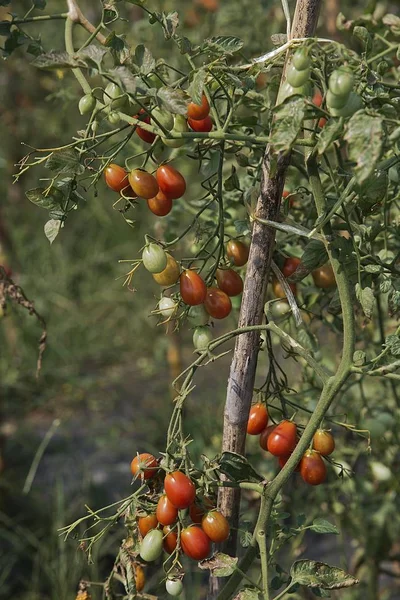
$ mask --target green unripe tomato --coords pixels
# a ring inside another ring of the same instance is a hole
[[[153,529],[147,533],[142,542],[140,546],[140,555],[142,559],[148,562],[155,561],[161,555],[163,546],[163,534],[161,530],[157,529]]]
[[[105,105],[111,105],[112,110],[115,110],[119,108],[123,108],[127,103],[127,97],[121,90],[119,86],[113,83],[109,83],[106,87],[103,96],[103,100]]]
[[[400,178],[399,169],[398,165],[391,166],[388,172],[388,175],[391,182],[396,184],[400,182]]]
[[[310,69],[308,68],[301,70],[297,70],[293,64],[288,67],[287,73],[287,81],[292,87],[297,88],[302,86],[309,81],[310,77]]]
[[[172,127],[171,133],[178,132],[184,132],[188,131],[188,127],[186,119],[183,115],[175,115],[174,120],[173,129]],[[172,148],[178,148],[185,144],[185,138],[175,139],[170,139],[163,137],[162,140],[165,145]]]
[[[94,134],[98,129],[99,125],[99,122],[96,120],[94,120],[91,125],[91,129]]]
[[[177,308],[177,305],[172,298],[166,297],[162,297],[159,302],[159,309],[162,315],[167,318],[171,317],[175,312]]]
[[[341,68],[341,69],[334,70],[329,79],[329,89],[334,95],[348,97],[354,86],[354,77],[351,71]]]
[[[93,111],[96,105],[96,100],[91,94],[87,94],[81,98],[78,105],[79,110],[82,115],[85,114],[89,113]]]
[[[170,596],[178,596],[182,593],[183,589],[183,585],[181,580],[177,579],[172,579],[168,578],[166,582],[166,590]]]
[[[151,118],[155,120],[153,121],[158,121],[164,128],[170,131],[173,128],[174,124],[174,118],[172,114],[164,110],[157,108],[155,108],[151,113]]]
[[[308,50],[305,47],[297,49],[293,56],[292,63],[297,70],[300,71],[306,70],[310,67],[311,61]]]
[[[362,108],[363,108],[363,103],[361,98],[356,92],[351,92],[348,99],[346,103],[342,108],[338,109],[330,108],[330,112],[332,116],[339,117],[349,117]]]
[[[108,117],[108,121],[113,125],[117,125],[120,121],[120,117],[118,112],[113,111],[109,113]]]
[[[296,88],[292,86],[286,81],[280,86],[277,102],[279,104],[283,102],[287,98],[295,95],[308,96],[311,94],[311,89],[309,84],[306,84],[300,87]]]
[[[280,319],[288,316],[291,312],[290,306],[287,301],[283,300],[279,300],[279,301],[271,303],[266,303],[264,310],[265,314],[270,313],[274,319]]]
[[[178,148],[184,145],[185,141],[183,138],[176,139],[170,138],[166,138],[162,137],[161,139],[164,145],[171,148]],[[172,130],[173,134],[174,130]]]
[[[329,90],[327,92],[326,99],[326,103],[328,108],[331,109],[329,108],[339,109],[344,107],[348,100],[348,96],[337,96],[334,94]]]
[[[181,132],[187,132],[188,130],[188,126],[186,118],[183,115],[177,114],[174,119],[174,125],[173,127],[176,131]]]
[[[193,342],[195,349],[203,352],[209,343],[213,338],[210,328],[206,326],[198,327],[194,330],[193,338]]]
[[[192,306],[188,312],[188,319],[192,326],[197,327],[206,325],[209,321],[209,315],[205,309],[203,305],[196,305]]]
[[[163,249],[159,245],[154,243],[149,243],[144,249],[142,255],[143,264],[146,269],[151,273],[160,273],[166,268],[167,264],[167,256]]]

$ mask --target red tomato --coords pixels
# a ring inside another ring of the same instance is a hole
[[[184,529],[181,534],[181,544],[183,552],[192,559],[197,560],[201,560],[207,557],[210,552],[210,540],[204,531],[198,526],[194,525]]]
[[[276,456],[287,456],[291,454],[297,443],[297,429],[296,424],[291,421],[285,420],[276,426],[274,430],[268,438],[267,447],[270,453]]]
[[[278,458],[278,462],[281,469],[283,468],[289,459],[290,458],[290,454],[289,456],[279,456]],[[295,471],[300,471],[300,463],[297,463],[299,464],[295,467]]]
[[[189,103],[187,111],[188,118],[194,120],[202,120],[206,118],[209,114],[210,108],[208,101],[204,93],[202,96],[201,104],[199,105],[193,102]]]
[[[207,510],[214,508],[213,502],[208,498],[204,498],[203,505],[198,502],[198,501],[190,505],[189,510],[189,515],[194,524],[201,524],[202,518],[206,514]]]
[[[159,188],[156,178],[153,175],[142,169],[133,169],[129,174],[129,183],[135,194],[143,198],[148,199],[154,198],[158,194]]]
[[[335,441],[333,435],[328,431],[323,430],[319,428],[313,436],[313,448],[323,456],[328,456],[334,451],[335,447]]]
[[[231,301],[229,297],[225,292],[220,289],[216,287],[209,287],[207,291],[206,297],[204,301],[204,306],[206,310],[210,316],[216,319],[222,319],[228,316],[232,309],[232,305]]]
[[[156,136],[155,134],[142,128],[137,125],[136,132],[141,139],[146,142],[150,144],[155,140]],[[150,116],[146,113],[144,109],[141,109],[139,113],[133,118],[139,119],[149,125],[151,121]]]
[[[182,197],[186,189],[186,183],[184,177],[175,168],[170,165],[165,164],[160,166],[157,170],[156,177],[159,187],[169,199],[176,199]]]
[[[252,406],[250,410],[248,422],[247,427],[247,433],[251,435],[257,435],[261,433],[267,426],[268,422],[268,414],[265,403],[257,403]]]
[[[268,450],[267,443],[268,445],[268,439],[273,430],[274,430],[276,426],[274,423],[273,425],[267,426],[260,434],[259,442],[260,446],[263,450]]]
[[[190,118],[188,119],[188,123],[191,129],[196,132],[209,132],[211,131],[213,127],[213,123],[209,115],[204,118],[205,119],[199,120],[192,119]]]
[[[139,517],[138,522],[138,527],[140,532],[143,537],[145,537],[148,532],[152,529],[156,528],[158,524],[158,520],[156,515],[154,514],[149,514],[144,517]]]
[[[315,106],[319,107],[323,104],[322,103],[323,98],[320,90],[318,89],[317,89],[314,94],[312,101]]]
[[[163,526],[175,524],[178,516],[178,510],[170,501],[166,495],[162,495],[159,500],[157,506],[156,512],[156,516],[158,520]]]
[[[291,276],[296,270],[299,265],[300,265],[301,261],[299,258],[293,257],[288,257],[290,258],[286,258],[282,269],[282,274],[287,278]]]
[[[163,191],[159,190],[156,196],[147,200],[148,207],[152,213],[158,216],[166,216],[171,211],[173,203],[171,198],[169,198],[165,195]]]
[[[128,175],[126,170],[122,167],[116,164],[112,163],[105,168],[104,173],[106,184],[114,191],[119,193],[125,188],[129,188]]]
[[[176,531],[174,530],[169,526],[165,526],[163,529],[164,538],[163,545],[164,550],[169,554],[172,554],[175,550],[177,545],[177,541],[178,537]]]
[[[213,542],[218,543],[225,541],[229,537],[230,529],[229,523],[222,513],[216,510],[214,510],[207,513],[202,519],[202,529],[206,534]]]
[[[180,276],[180,291],[183,302],[191,306],[202,304],[205,300],[207,293],[207,288],[203,279],[193,270],[184,270]]]
[[[327,123],[327,119],[325,117],[321,117],[318,122],[318,127],[322,129],[326,124]]]
[[[243,290],[243,280],[237,272],[232,269],[217,269],[216,274],[216,278],[219,288],[223,291],[229,296],[233,297],[239,295]]]
[[[313,450],[307,450],[300,462],[300,472],[302,477],[305,482],[311,485],[318,485],[324,482],[326,478],[327,474],[326,466],[324,462],[319,453]]]
[[[238,240],[233,239],[228,242],[226,250],[227,255],[233,262],[237,266],[242,266],[246,264],[248,259],[249,253],[249,247],[244,243]]]
[[[154,476],[156,473],[158,465],[156,458],[152,454],[146,453],[142,453],[137,456],[132,460],[131,465],[131,472],[134,477],[138,475],[138,474],[145,479],[148,479]]]
[[[164,483],[165,491],[169,501],[177,508],[181,509],[189,507],[193,502],[195,498],[196,492],[195,486],[189,477],[188,477],[183,473],[179,471],[175,471],[166,475]]]

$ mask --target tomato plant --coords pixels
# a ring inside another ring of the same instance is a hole
[[[312,271],[312,277],[317,288],[328,289],[336,286],[336,281],[334,273],[331,265],[325,265]]]
[[[136,564],[134,568],[134,572],[136,591],[140,593],[143,589],[145,585],[146,580],[145,578],[145,574],[143,568],[139,565]]]
[[[182,593],[183,589],[183,585],[181,580],[177,579],[168,578],[166,582],[166,590],[170,596],[178,596]]]
[[[190,478],[180,471],[175,471],[166,475],[164,485],[167,498],[175,508],[181,509],[189,507],[194,501],[196,493],[196,488]]]
[[[204,531],[199,527],[194,525],[184,529],[181,534],[181,542],[183,551],[186,555],[195,560],[202,560],[210,554],[211,547],[210,540]]]
[[[261,433],[267,426],[268,422],[268,413],[265,404],[261,403],[257,403],[252,406],[250,410],[249,417],[247,425],[247,433],[251,435],[257,435]]]
[[[212,333],[210,328],[206,326],[201,326],[195,328],[193,335],[193,343],[195,348],[200,351],[204,351],[213,337]]]

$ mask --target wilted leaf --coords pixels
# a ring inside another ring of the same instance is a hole
[[[202,569],[206,569],[210,570],[213,576],[218,577],[227,577],[231,575],[235,570],[238,559],[237,557],[232,557],[217,551],[211,558],[203,560],[199,562],[199,567]]]
[[[318,141],[316,146],[317,150],[320,155],[324,154],[336,140],[340,138],[343,132],[343,127],[340,120],[330,119],[327,123],[322,129],[318,137]]]
[[[276,113],[271,135],[271,143],[276,151],[289,151],[296,140],[301,130],[305,114],[306,100],[301,97],[296,97],[284,102]]]
[[[259,482],[264,479],[255,471],[246,458],[239,454],[231,452],[224,452],[221,457],[219,464],[220,471],[226,475],[230,479],[236,482],[246,481],[255,482]]]
[[[153,72],[156,66],[156,62],[151,53],[142,43],[136,47],[135,52],[135,57],[136,63],[139,67],[141,74],[145,76]]]
[[[131,94],[135,94],[137,88],[138,80],[140,83],[140,79],[133,74],[128,68],[123,66],[120,66],[110,71],[110,75],[114,78],[119,81],[120,85],[127,93]]]
[[[359,581],[338,567],[333,567],[321,562],[309,560],[299,560],[294,563],[290,570],[290,575],[293,581],[305,586],[313,588],[334,589],[349,587],[359,583]]]
[[[60,52],[52,51],[47,53],[39,55],[33,60],[31,64],[36,67],[42,69],[53,69],[66,68],[85,67],[86,65],[84,60],[78,57],[71,56],[66,52],[58,51]]]
[[[385,344],[389,349],[390,353],[394,356],[399,356],[400,354],[400,337],[394,334],[391,334],[386,337]]]
[[[309,527],[310,530],[320,534],[334,534],[338,535],[339,533],[337,527],[328,521],[322,518],[318,518],[313,520],[313,524]]]
[[[367,318],[371,320],[373,310],[375,305],[375,299],[374,295],[373,290],[369,287],[362,288],[358,282],[355,289],[356,291],[356,296],[360,303],[362,307],[364,313]]]
[[[188,100],[187,96],[183,90],[170,88],[171,87],[161,87],[157,92],[157,97],[160,103],[160,107],[172,113],[177,114],[185,115],[187,112]]]
[[[50,219],[51,220],[47,221],[44,227],[44,232],[46,236],[50,243],[51,245],[57,236],[60,230],[61,225],[61,221],[60,220]]]
[[[104,56],[107,52],[107,50],[94,44],[91,44],[85,48],[78,53],[77,54],[78,57],[86,61],[86,62],[90,61],[96,64],[99,69]]]
[[[195,74],[192,82],[189,88],[188,92],[193,102],[200,105],[202,101],[202,97],[206,75],[206,71],[203,69],[199,69]]]
[[[52,186],[45,195],[45,188],[35,188],[27,191],[26,196],[30,201],[38,206],[47,210],[59,209],[64,199],[63,193],[58,189]]]
[[[77,175],[84,173],[84,167],[79,161],[79,155],[72,147],[67,149],[61,150],[53,153],[48,159],[45,164],[46,168],[61,174],[61,173]]]
[[[179,24],[179,20],[178,13],[175,11],[170,13],[162,13],[159,15],[161,18],[162,26],[164,30],[164,35],[166,39],[170,39],[174,35]]]
[[[307,245],[304,250],[303,254],[301,258],[301,266],[303,266],[305,272],[301,271],[299,273],[300,280],[301,279],[307,274],[313,270],[325,264],[328,260],[328,255],[325,246],[322,241],[316,240],[311,240]],[[299,279],[296,278],[292,281],[298,281]]]
[[[359,111],[353,115],[347,125],[347,130],[345,134],[345,139],[348,143],[349,151],[349,158],[356,163],[355,172],[355,177],[359,183],[364,182],[372,173],[381,154],[383,142],[383,120],[381,117],[368,115],[365,111]]]

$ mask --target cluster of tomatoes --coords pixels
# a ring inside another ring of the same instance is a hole
[[[311,273],[315,286],[322,289],[330,289],[336,285],[336,282],[333,270],[330,264],[327,264],[312,271]],[[289,278],[297,269],[301,263],[300,259],[296,257],[289,257],[286,258],[282,268],[282,273],[285,278]],[[285,298],[286,294],[281,284],[277,278],[274,278],[272,282],[272,290],[276,298]],[[297,285],[293,282],[287,282],[294,295],[297,293]]]
[[[253,405],[250,410],[247,431],[248,435],[259,435],[259,442],[262,449],[267,451],[278,458],[279,465],[282,469],[297,445],[297,426],[293,421],[284,420],[277,424],[268,425],[269,418],[267,406],[260,402]],[[310,485],[319,485],[325,481],[327,474],[327,468],[322,457],[331,455],[335,448],[334,436],[328,431],[319,428],[313,437],[312,447],[306,451],[296,468],[300,473],[303,480]]]
[[[179,470],[167,473],[163,479],[164,472],[159,466],[157,459],[152,454],[143,453],[136,456],[131,463],[131,471],[134,477],[147,482],[152,479],[151,492],[151,501],[155,509],[137,519],[137,528],[140,535],[140,543],[139,552],[141,559],[147,562],[152,562],[158,559],[164,549],[167,554],[182,553],[197,561],[206,558],[210,554],[212,542],[217,543],[223,542],[228,538],[230,530],[228,522],[221,512],[215,509],[210,498],[205,497],[201,500],[197,493],[195,484],[185,473]],[[183,588],[181,574],[175,571],[166,579],[166,588],[169,594],[174,596],[180,594]]]

